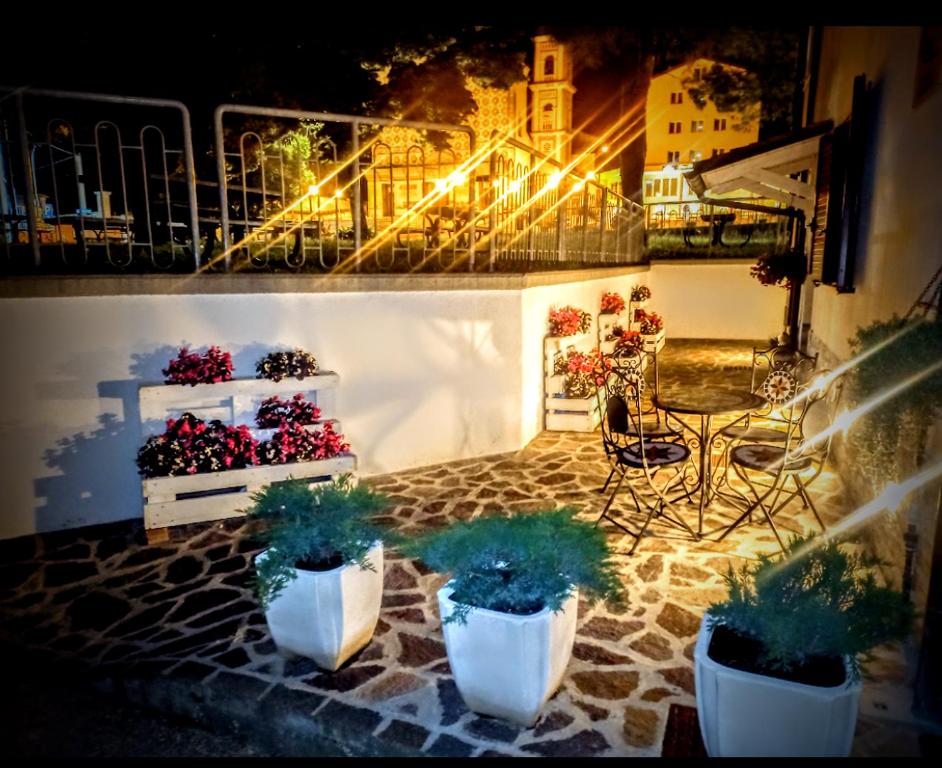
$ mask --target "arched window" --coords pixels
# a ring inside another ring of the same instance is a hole
[[[545,58],[544,63],[544,76],[549,76],[554,75],[555,63],[554,56],[550,55]]]
[[[553,113],[554,109],[553,105],[548,103],[544,105],[543,109],[541,130],[553,130],[554,126],[554,118]]]

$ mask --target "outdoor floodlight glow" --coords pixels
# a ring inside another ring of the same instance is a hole
[[[547,182],[547,187],[552,189],[557,187],[562,179],[562,174],[558,171],[554,171],[550,176]]]
[[[308,194],[312,196],[317,196],[320,190],[319,185],[313,184],[308,187]]]

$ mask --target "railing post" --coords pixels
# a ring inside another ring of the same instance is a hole
[[[181,106],[181,111],[183,123],[183,140],[184,162],[187,179],[187,190],[189,198],[189,208],[191,223],[191,233],[195,265],[195,271],[200,271],[201,259],[199,233],[198,210],[196,192],[196,177],[194,155],[192,141],[192,131],[189,110]]]
[[[222,117],[225,110],[222,105],[215,110],[214,121],[214,127],[216,143],[216,154],[217,174],[219,189],[221,234],[225,271],[229,272],[231,257],[231,241],[229,227],[228,197]]]
[[[38,202],[35,186],[31,156],[29,149],[22,90],[15,97],[17,113],[18,133],[26,185],[26,198],[24,202],[27,215],[28,231],[34,258],[34,264],[38,269],[41,265],[41,256],[37,222],[34,201]],[[16,236],[18,237],[18,231],[14,230]],[[14,199],[14,211],[16,202]]]
[[[490,201],[488,206],[489,210],[489,229],[488,240],[489,262],[489,271],[493,273],[495,266],[497,230],[497,213],[496,209],[498,197],[497,192],[497,188],[494,184],[496,178],[496,155],[492,149],[489,160],[489,188],[490,192],[489,197]]]
[[[557,260],[562,261],[566,260],[567,249],[566,248],[566,209],[568,206],[568,199],[565,199],[561,204],[557,205]]]
[[[360,272],[360,267],[362,240],[361,222],[360,218],[361,212],[360,163],[359,130],[359,121],[353,121],[352,126],[353,176],[354,191],[353,198],[354,210],[351,211],[354,230],[355,264],[356,271]]]
[[[581,208],[582,226],[581,249],[581,258],[583,262],[587,262],[587,243],[588,221],[588,189],[584,186],[582,190]]]
[[[605,237],[607,220],[608,189],[603,187],[601,191],[601,196],[599,222],[599,250],[601,261],[606,261]]]

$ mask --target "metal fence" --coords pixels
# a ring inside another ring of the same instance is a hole
[[[222,105],[215,110],[212,147],[195,148],[188,110],[180,102],[94,94],[10,89],[0,92],[0,249],[7,272],[106,271],[469,271],[520,270],[550,266],[636,263],[642,260],[644,217],[641,207],[558,164],[521,142],[493,135],[482,145],[469,127],[241,105]]]

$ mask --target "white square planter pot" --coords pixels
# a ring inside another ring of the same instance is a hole
[[[852,746],[862,685],[859,681],[834,687],[811,686],[729,668],[714,661],[707,654],[713,632],[704,616],[694,651],[697,710],[704,744],[710,757],[764,757],[848,756]]]
[[[574,591],[557,614],[547,608],[535,614],[522,616],[475,608],[467,614],[467,624],[443,623],[455,612],[456,604],[450,598],[453,591],[451,581],[437,592],[448,658],[457,687],[469,709],[479,713],[503,718],[527,727],[535,723],[544,704],[558,689],[570,658],[575,636],[579,593]]]
[[[264,612],[274,641],[279,650],[313,659],[322,669],[334,671],[371,640],[379,615],[383,589],[383,545],[378,541],[367,553],[367,558],[375,570],[364,569],[353,563],[328,571],[317,572],[297,570],[297,578],[289,582]],[[266,551],[256,556],[256,561],[265,560]]]

